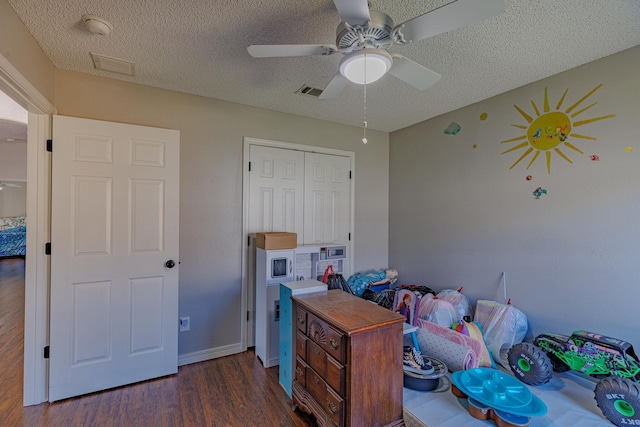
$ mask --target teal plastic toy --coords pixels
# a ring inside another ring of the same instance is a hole
[[[515,378],[510,376],[495,369],[482,367],[463,371],[457,371],[452,374],[452,393],[458,397],[469,398],[469,410],[472,416],[482,419],[494,419],[498,425],[524,426],[528,424],[529,417],[544,416],[547,412],[547,407],[539,398],[531,393],[527,386]]]

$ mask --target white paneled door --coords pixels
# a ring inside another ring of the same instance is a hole
[[[351,183],[350,179],[351,157],[332,154],[324,154],[307,151],[310,147],[291,149],[255,144],[250,144],[249,149],[249,160],[250,164],[248,196],[248,234],[259,232],[284,231],[297,233],[297,245],[310,244],[348,244],[351,220]],[[256,304],[255,297],[255,267],[254,248],[250,246],[247,257],[247,308],[249,312],[247,327],[247,346],[254,346],[255,328],[255,320],[254,316]]]
[[[179,131],[58,116],[53,117],[52,184],[52,224],[49,400],[53,401],[171,374],[177,373],[178,307]]]
[[[315,153],[305,153],[305,177],[304,184],[305,188],[304,217],[304,244],[345,244],[349,241],[350,211],[350,158],[340,156]]]
[[[302,244],[303,223],[304,153],[300,151],[262,146],[252,145],[250,149],[250,159],[251,169],[250,176],[249,219],[249,233],[279,231],[294,232],[298,233],[298,244]]]
[[[250,171],[249,178],[249,199],[248,204],[249,228],[248,233],[279,231],[294,232],[298,234],[298,244],[302,244],[303,223],[304,181],[304,155],[302,151],[270,147],[258,145],[250,145],[249,150]],[[249,265],[247,303],[248,311],[252,314],[247,325],[247,345],[252,347],[255,343],[255,320],[256,306],[255,295],[256,291],[255,280],[255,252],[252,247],[249,253]]]

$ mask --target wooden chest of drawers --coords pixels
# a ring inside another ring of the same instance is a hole
[[[404,317],[340,290],[333,290],[328,293],[293,296],[296,330],[296,360],[295,379],[292,386],[292,397],[294,405],[315,417],[319,426],[349,426],[354,427],[403,426],[402,392],[403,382],[402,354]]]

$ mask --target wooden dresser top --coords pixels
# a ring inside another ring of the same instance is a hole
[[[311,313],[323,318],[348,335],[356,334],[372,328],[387,324],[402,323],[407,319],[399,314],[348,293],[341,290],[329,290],[331,291],[294,296],[292,298],[297,304]]]

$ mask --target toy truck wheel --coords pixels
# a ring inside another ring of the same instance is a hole
[[[595,388],[595,399],[604,416],[611,422],[617,426],[640,425],[640,384],[629,379],[617,377],[608,377],[599,381]]]
[[[516,377],[523,382],[530,385],[539,385],[547,383],[552,377],[553,371],[553,367],[549,358],[541,348],[529,343],[521,343],[512,346],[508,353],[508,359],[510,367]]]
[[[546,355],[548,356],[551,362],[553,371],[559,373],[565,372],[570,370],[570,367],[568,366],[557,357],[554,355],[550,354]]]

